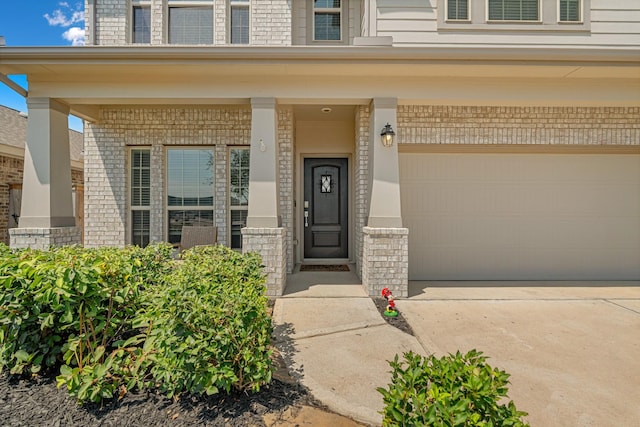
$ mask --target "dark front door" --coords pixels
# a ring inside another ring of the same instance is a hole
[[[346,158],[307,158],[304,162],[304,199],[303,203],[304,253],[304,258],[348,258],[348,164]]]

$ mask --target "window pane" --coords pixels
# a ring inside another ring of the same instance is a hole
[[[538,13],[538,0],[489,0],[489,20],[502,20],[525,21],[535,21],[539,20]]]
[[[249,44],[249,7],[231,7],[231,44]]]
[[[195,149],[191,150],[169,149],[167,153],[167,206],[213,206],[214,158],[212,149]]]
[[[315,31],[314,40],[341,40],[340,21],[340,13],[333,13],[315,12]]]
[[[448,0],[447,7],[447,19],[454,20],[468,20],[468,0]]]
[[[205,226],[214,226],[213,214],[213,210],[168,210],[168,237],[169,243],[175,244],[180,242],[182,227],[186,225]]]
[[[314,8],[340,8],[341,6],[341,1],[339,0],[314,0]]]
[[[175,7],[169,8],[169,43],[174,44],[213,44],[213,6],[198,7],[193,6],[189,7]]]
[[[144,247],[149,244],[150,228],[150,212],[146,210],[136,210],[132,212],[132,228],[131,226],[132,233],[131,240],[132,244],[137,246]]]
[[[150,206],[150,150],[144,149],[146,150],[131,150],[131,206]]]
[[[560,21],[567,22],[571,22],[580,21],[580,0],[560,0]]]
[[[246,226],[247,210],[231,210],[231,248],[236,249],[242,249],[242,240],[241,229]]]
[[[133,43],[150,43],[150,34],[151,20],[150,7],[133,7]]]
[[[248,206],[249,178],[249,149],[245,148],[240,149],[234,149],[230,150],[230,181],[229,186],[230,202],[231,206]]]

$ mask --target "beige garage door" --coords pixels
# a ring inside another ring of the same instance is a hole
[[[409,276],[413,280],[640,280],[640,154],[552,154],[400,153],[400,165],[403,224],[409,228]]]

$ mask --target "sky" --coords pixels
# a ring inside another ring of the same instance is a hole
[[[29,46],[79,46],[84,45],[84,0],[0,0],[0,36],[4,36],[6,46],[10,47]],[[23,112],[27,112],[25,99],[4,84],[0,82],[0,104]],[[82,131],[83,126],[82,121],[74,116],[70,116],[69,124],[72,129]],[[12,76],[10,78],[24,88],[29,89],[25,76]]]

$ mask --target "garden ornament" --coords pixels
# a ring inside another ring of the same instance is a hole
[[[396,307],[395,306],[394,298],[391,292],[388,288],[384,288],[381,293],[384,298],[388,300],[388,304],[384,312],[384,315],[388,317],[396,317],[398,316],[398,312]]]

